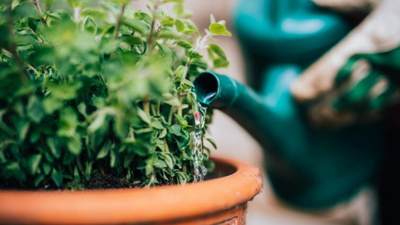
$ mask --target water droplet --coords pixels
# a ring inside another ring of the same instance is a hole
[[[193,146],[194,164],[193,162],[194,170],[194,182],[203,181],[206,174],[207,174],[207,170],[203,164],[203,139],[203,131],[205,123],[205,119],[207,108],[207,107],[199,103],[198,106],[198,112],[195,112],[195,128],[193,133],[192,134],[193,142]],[[215,93],[210,97],[211,99],[215,94]]]

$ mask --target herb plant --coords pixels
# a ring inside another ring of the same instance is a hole
[[[128,0],[111,0],[85,3],[79,0],[68,0],[69,9],[56,9],[61,1],[17,0],[1,0],[0,13],[0,183],[10,183],[22,188],[53,188],[74,189],[89,188],[87,184],[95,176],[111,176],[122,180],[130,186],[147,186],[175,184],[184,184],[193,180],[193,153],[191,147],[195,113],[198,107],[191,79],[203,70],[228,66],[228,61],[222,49],[215,44],[207,43],[217,35],[230,35],[223,20],[218,22],[211,15],[211,24],[203,37],[189,17],[191,12],[183,8],[183,0],[150,0],[148,7],[149,13],[131,7]],[[162,8],[166,3],[173,4],[173,13],[169,14]],[[202,51],[207,51],[211,63],[207,63],[203,56]],[[212,111],[209,110],[205,123],[210,123]],[[208,161],[208,153],[203,156]],[[215,146],[214,141],[207,139]]]

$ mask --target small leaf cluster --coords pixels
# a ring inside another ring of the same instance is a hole
[[[7,180],[15,181],[24,188],[39,188],[48,187],[72,189],[84,188],[94,174],[103,174],[120,178],[135,186],[148,186],[175,184],[184,184],[193,180],[193,166],[194,154],[191,147],[195,127],[194,118],[198,105],[191,80],[202,71],[211,68],[227,67],[229,63],[221,47],[207,43],[217,35],[230,35],[223,21],[216,22],[213,16],[210,27],[202,37],[196,26],[189,18],[192,13],[184,8],[182,0],[150,0],[147,12],[131,7],[128,0],[111,0],[89,3],[78,0],[67,0],[68,8],[56,8],[58,1],[47,0],[41,3],[37,0],[2,0],[0,6],[0,182]],[[162,7],[166,3],[173,4],[173,13],[166,12]],[[202,51],[207,51],[212,63],[210,67],[203,56]],[[207,111],[206,124],[211,122],[212,109]],[[200,152],[207,161],[210,149],[204,147],[206,152]],[[207,139],[214,145],[213,139]]]

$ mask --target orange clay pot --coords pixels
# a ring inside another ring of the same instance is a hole
[[[184,186],[177,185],[157,187],[148,189],[141,188],[131,189],[95,190],[77,191],[0,191],[0,224],[144,224],[246,224],[246,214],[247,202],[260,192],[262,185],[262,179],[259,169],[244,163],[220,158],[213,158],[216,165],[215,171],[212,175],[219,177],[215,179],[207,180],[203,182],[188,184]]]

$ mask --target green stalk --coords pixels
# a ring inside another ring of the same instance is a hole
[[[182,93],[179,93],[179,99],[180,105],[178,107],[178,115],[181,116],[182,116],[182,105],[183,97]]]
[[[27,78],[29,81],[29,77],[25,70],[24,64],[20,58],[16,49],[16,46],[13,40],[9,41],[11,42],[9,47],[11,48],[7,51],[9,51],[13,57],[16,63],[20,70],[19,75],[21,82],[21,83],[25,84],[27,82]],[[11,39],[15,38],[14,37],[12,28],[12,24],[14,23],[12,16],[11,3],[7,8],[7,24],[9,24],[8,28]]]
[[[120,15],[119,13],[119,18],[118,18],[115,30],[114,37],[115,41],[118,38],[120,26],[121,26],[124,13],[126,5],[127,4],[125,4],[121,6]]]
[[[165,151],[169,153],[170,152],[169,149],[166,139],[164,137],[164,145]]]
[[[168,122],[170,125],[172,121],[172,117],[175,110],[175,108],[176,107],[172,106],[171,107],[168,118]]]
[[[33,0],[33,4],[35,7],[37,11],[40,16],[43,16],[43,12],[40,6],[40,4],[39,0]],[[47,27],[47,22],[45,17],[43,17],[42,20],[42,21]]]
[[[78,168],[80,171],[83,176],[85,174],[83,169],[81,161],[79,156],[76,156],[76,160]]]
[[[152,50],[152,48],[154,40],[154,32],[155,24],[157,19],[156,16],[156,12],[158,8],[158,4],[155,4],[154,7],[154,9],[152,13],[153,14],[153,18],[150,29],[150,34],[148,40],[148,54],[150,57]]]
[[[160,116],[160,109],[161,105],[160,101],[158,101],[156,107],[156,115],[159,116]]]
[[[145,97],[144,100],[143,105],[143,109],[147,115],[150,115],[150,105],[148,97]]]
[[[149,188],[151,185],[153,181],[155,176],[154,172],[152,172],[149,182],[146,186],[146,188]]]
[[[150,105],[151,111],[153,115],[153,116],[157,116],[156,109],[155,110],[155,105],[151,104]]]

